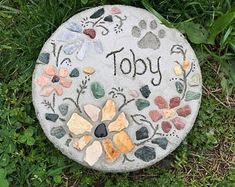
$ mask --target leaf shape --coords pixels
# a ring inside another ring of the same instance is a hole
[[[113,17],[110,15],[109,15],[105,17],[104,20],[105,21],[109,22],[113,22]]]
[[[186,101],[196,100],[200,98],[201,94],[202,93],[192,91],[188,90],[190,91],[187,91],[185,98],[185,102]]]
[[[155,159],[156,157],[156,153],[154,148],[152,147],[146,146],[144,146],[140,148],[135,151],[134,155],[138,158],[145,162],[148,162]]]
[[[91,19],[95,19],[98,18],[104,14],[104,8],[100,8],[102,9],[97,10],[95,13],[90,16]]]
[[[178,82],[175,82],[176,91],[181,94],[183,92],[184,86],[180,81],[176,81]]]
[[[151,141],[154,145],[155,144],[159,145],[162,149],[166,150],[167,144],[168,146],[168,141],[166,137],[162,137],[164,138],[156,138]]]
[[[143,115],[139,114],[133,114],[135,115],[131,115],[132,120],[137,124],[139,125],[143,125],[146,119],[147,118]]]
[[[1,187],[8,187],[9,185],[9,184],[6,178],[7,173],[6,170],[5,170],[1,168],[0,169],[0,181]]]
[[[227,27],[235,18],[235,12],[234,10],[232,11],[227,13],[219,17],[212,25],[209,30],[209,34],[208,41],[209,44],[214,44],[215,37]]]
[[[208,32],[201,24],[197,24],[192,22],[182,22],[184,23],[180,23],[179,28],[179,29],[184,31],[186,34],[188,38],[191,42],[196,44],[207,43]]]

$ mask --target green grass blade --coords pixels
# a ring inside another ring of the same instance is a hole
[[[229,12],[223,15],[216,20],[212,25],[209,30],[209,34],[208,41],[209,44],[214,44],[214,41],[217,35],[225,29],[226,29],[227,25],[228,27],[234,19],[235,17],[235,11],[231,11],[233,12]]]

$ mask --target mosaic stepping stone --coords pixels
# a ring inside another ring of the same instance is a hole
[[[92,8],[75,15],[60,26],[45,44],[39,55],[33,76],[33,100],[38,119],[48,139],[66,156],[87,167],[108,172],[123,172],[137,170],[154,164],[162,159],[178,147],[194,124],[200,106],[202,82],[200,68],[195,53],[184,37],[178,30],[167,28],[153,15],[145,10],[128,6],[114,5]]]

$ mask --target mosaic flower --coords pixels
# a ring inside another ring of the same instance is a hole
[[[69,73],[68,69],[64,68],[57,69],[57,67],[49,64],[50,65],[46,65],[41,76],[37,79],[37,84],[42,87],[41,88],[40,95],[43,96],[47,97],[51,95],[52,92],[54,92],[59,96],[61,96],[63,93],[63,88],[68,88],[71,86],[72,82],[71,80],[67,78]]]
[[[85,154],[84,159],[90,166],[94,165],[99,159],[104,151],[106,161],[111,162],[115,161],[119,158],[121,154],[126,154],[130,152],[134,148],[134,144],[127,132],[124,129],[128,127],[129,123],[124,112],[118,114],[116,111],[116,106],[113,100],[107,100],[103,108],[101,109],[96,106],[90,104],[84,105],[84,110],[86,114],[89,119],[84,119],[86,118],[77,113],[73,113],[67,124],[68,127],[73,136],[72,146],[78,150],[81,151],[85,150]]]
[[[65,25],[67,31],[63,31],[63,33],[59,33],[57,37],[55,38],[59,41],[67,43],[64,46],[63,50],[65,54],[70,55],[76,53],[76,56],[78,60],[83,60],[85,57],[94,52],[99,53],[103,53],[103,46],[100,40],[96,39],[96,29],[92,28],[83,29],[81,25],[77,23],[73,22],[70,22]]]
[[[159,96],[157,96],[154,101],[157,106],[158,106],[159,110],[153,110],[149,112],[149,115],[153,122],[158,122],[156,121],[162,120],[161,125],[162,130],[166,133],[170,132],[172,128],[172,123],[176,129],[179,130],[183,129],[185,127],[185,123],[183,122],[181,118],[184,117],[184,118],[191,114],[191,107],[188,105],[182,106],[184,107],[179,107],[181,101],[180,97],[174,97],[170,99],[169,104],[168,103],[163,97]]]

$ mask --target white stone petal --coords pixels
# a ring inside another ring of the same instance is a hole
[[[87,148],[85,152],[85,156],[84,160],[91,166],[93,166],[98,160],[102,154],[102,147],[100,142],[99,141],[95,141],[88,147]]]
[[[92,126],[89,122],[78,114],[77,113],[73,113],[70,119],[67,123],[67,125],[70,131],[76,135],[83,134],[85,132],[91,132]]]
[[[81,33],[82,31],[82,26],[80,24],[73,22],[67,22],[65,26],[68,30],[75,32]]]
[[[56,40],[63,42],[72,42],[78,39],[79,35],[76,33],[70,31],[66,31],[68,32],[62,30],[62,31],[57,34],[56,33],[55,39],[56,37]]]
[[[77,55],[77,59],[79,60],[83,60],[87,54],[90,47],[90,43],[86,41],[82,44],[82,46],[78,52]]]
[[[77,44],[76,44],[72,43],[74,44],[69,44],[65,45],[63,50],[65,54],[70,55],[74,53],[75,51],[79,49],[81,45]]]
[[[99,41],[94,41],[93,44],[94,44],[94,48],[96,52],[101,54],[102,52],[103,54],[103,47],[102,43],[98,40]]]
[[[89,104],[84,106],[84,110],[89,117],[93,122],[96,122],[99,118],[100,112],[101,110],[96,106]]]
[[[116,120],[109,124],[108,129],[110,132],[116,131],[120,131],[123,130],[123,129],[128,127],[129,123],[127,120],[124,112],[123,112],[120,114],[119,115]]]

